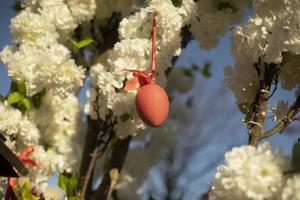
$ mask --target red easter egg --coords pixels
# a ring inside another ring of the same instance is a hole
[[[161,125],[166,119],[168,115],[169,109],[169,100],[167,95],[164,89],[158,85],[156,84],[147,84],[139,88],[138,92],[136,96],[136,107],[139,115],[142,120],[148,125],[153,127],[157,127]]]

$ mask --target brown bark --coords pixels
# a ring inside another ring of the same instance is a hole
[[[102,199],[104,200],[108,198],[111,194],[114,188],[112,186],[112,179],[111,174],[112,170],[117,170],[117,173],[120,174],[123,165],[128,151],[130,142],[131,140],[131,136],[129,136],[125,139],[117,139],[115,144],[114,144],[111,156],[111,159],[109,163],[100,186],[99,187],[96,191],[95,194],[95,199]]]
[[[270,91],[272,84],[274,78],[277,72],[277,66],[274,64],[268,64],[264,63],[264,75],[262,80],[260,80],[260,86],[255,99],[252,105],[251,106],[251,115],[250,120],[247,125],[248,132],[249,136],[249,144],[252,145],[256,146],[263,136],[264,131],[263,130],[263,126],[266,118],[267,106],[270,95]],[[262,66],[257,66],[260,67]]]

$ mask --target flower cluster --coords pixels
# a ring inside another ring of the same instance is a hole
[[[281,199],[284,200],[299,200],[300,198],[300,192],[298,188],[300,187],[300,176],[298,175],[293,175],[293,176],[288,178],[286,182],[286,186],[284,187],[281,195]]]
[[[253,14],[249,19],[247,23],[234,29],[233,34],[232,51],[236,62],[233,67],[225,67],[226,83],[236,96],[237,104],[246,104],[250,105],[253,101],[259,85],[259,79],[258,74],[254,66],[255,63],[259,63],[276,64],[279,69],[279,80],[284,89],[291,90],[300,83],[298,66],[299,62],[300,46],[299,38],[300,36],[299,26],[300,18],[300,5],[298,0],[275,2],[270,0],[258,1],[253,1]],[[264,64],[258,65],[261,75],[264,71]]]
[[[2,61],[7,65],[9,76],[15,81],[21,83],[25,83],[27,87],[27,92],[29,96],[33,95],[45,89],[53,94],[64,97],[73,92],[76,87],[82,85],[82,80],[84,76],[84,70],[76,65],[73,59],[70,58],[71,55],[69,50],[64,46],[60,44],[54,44],[47,47],[38,48],[25,45],[21,45],[18,49],[14,47],[7,47],[2,51],[1,56]]]
[[[12,150],[16,150],[16,148],[19,148],[20,153],[25,148],[37,144],[40,138],[39,131],[35,124],[32,123],[27,116],[22,116],[22,113],[18,110],[14,109],[9,106],[5,104],[0,102],[0,132],[5,136],[7,140],[6,143]]]
[[[274,114],[273,116],[273,120],[275,121],[279,121],[283,119],[287,115],[289,110],[288,103],[283,101],[284,100],[281,100],[277,102],[275,107],[270,110]]]
[[[289,157],[285,156],[279,151],[274,152],[269,143],[263,143],[257,148],[250,146],[245,146],[233,148],[233,149],[225,154],[226,165],[219,166],[212,183],[212,188],[209,199],[220,199],[224,200],[228,199],[245,200],[249,199],[253,200],[280,199],[299,199],[299,194],[295,191],[300,182],[299,176],[295,175],[289,178],[283,175],[285,171],[289,170]]]
[[[35,122],[37,126],[41,130],[41,143],[48,148],[50,152],[54,152],[56,156],[60,155],[62,156],[61,160],[62,160],[61,164],[63,167],[60,171],[65,171],[70,172],[78,170],[78,165],[80,162],[82,145],[79,141],[83,141],[83,136],[80,124],[81,107],[78,100],[75,96],[69,96],[63,100],[58,96],[54,96],[47,94],[43,99],[43,103],[38,110],[32,110],[29,114],[30,119]]]
[[[77,66],[71,56],[71,52],[64,46],[58,43],[62,41],[66,41],[72,31],[76,28],[78,24],[88,20],[94,15],[96,6],[94,0],[70,0],[66,1],[62,0],[57,0],[51,1],[42,0],[38,1],[23,1],[24,8],[11,22],[11,30],[14,42],[18,44],[18,46],[5,47],[0,56],[1,59],[8,69],[9,76],[16,82],[24,82],[27,87],[28,95],[33,95],[44,89],[56,95],[65,96],[75,91],[78,87],[82,85],[82,80],[84,77],[84,72],[83,68]]]
[[[197,1],[196,6],[197,9],[192,13],[191,28],[190,27],[191,32],[195,35],[199,42],[199,45],[204,48],[211,48],[217,45],[219,42],[220,37],[224,35],[228,31],[229,27],[241,21],[243,18],[245,11],[248,6],[249,2],[248,0],[238,1],[231,0],[227,1],[217,0],[203,0],[201,1]]]
[[[0,109],[1,113],[0,120],[0,131],[7,139],[6,143],[12,151],[18,154],[30,147],[35,148],[30,158],[38,163],[37,166],[30,168],[30,174],[29,176],[33,183],[33,185],[39,192],[43,192],[46,188],[49,177],[53,175],[54,172],[61,171],[72,172],[72,170],[76,170],[80,157],[80,144],[78,144],[78,127],[79,107],[77,99],[68,98],[63,100],[57,96],[52,98],[46,96],[43,102],[45,102],[40,110],[31,110],[29,115],[23,115],[20,111],[9,106],[5,103],[0,103]],[[51,103],[57,105],[49,105]]]
[[[33,106],[26,112],[22,114],[19,110],[12,108],[6,101],[0,104],[0,130],[7,139],[6,143],[17,155],[29,147],[34,147],[34,152],[29,156],[38,163],[36,166],[31,167],[29,177],[33,183],[38,192],[42,192],[46,189],[48,179],[55,172],[74,172],[77,170],[81,155],[81,146],[80,142],[83,136],[80,124],[81,107],[75,93],[80,86],[82,86],[85,71],[81,66],[77,66],[70,50],[65,46],[74,29],[80,24],[88,21],[94,16],[96,8],[96,4],[94,0],[55,0],[51,1],[43,0],[22,0],[22,10],[11,21],[11,29],[13,40],[15,44],[4,48],[0,55],[1,60],[7,67],[10,78],[16,83],[21,83],[26,85],[26,96],[30,98],[42,91],[46,91],[46,95],[42,98],[42,102],[38,109]]]

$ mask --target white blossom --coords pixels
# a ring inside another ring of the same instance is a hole
[[[20,111],[11,107],[6,104],[0,103],[0,132],[5,136],[7,140],[6,142],[12,150],[16,152],[21,152],[23,148],[24,149],[30,146],[37,144],[40,138],[39,131],[34,123],[33,123],[29,120],[27,116],[23,115]]]
[[[299,175],[296,174],[291,177],[287,179],[285,187],[284,187],[281,195],[281,199],[284,200],[300,200],[300,193],[299,189],[300,185],[300,175]]]
[[[81,157],[82,139],[83,134],[80,128],[80,121],[81,107],[76,97],[71,95],[66,98],[62,99],[58,96],[48,94],[43,98],[43,102],[41,106],[38,110],[34,110],[30,113],[30,117],[35,121],[41,133],[41,139],[44,144],[62,156],[64,161],[65,167],[63,168],[67,171],[78,169],[78,165]]]
[[[258,74],[250,61],[246,59],[242,59],[244,60],[239,60],[235,63],[233,67],[227,66],[224,68],[225,80],[226,85],[233,91],[236,99],[237,104],[240,105],[242,104],[250,106],[253,102],[258,89],[259,89],[259,83]]]
[[[299,6],[300,4],[298,0],[286,1],[279,1],[275,3],[269,0],[259,1],[253,1],[253,14],[245,24],[236,27],[233,32],[232,52],[236,62],[232,68],[225,68],[225,82],[234,93],[239,105],[244,103],[249,105],[253,102],[255,95],[258,91],[259,81],[263,77],[265,64],[276,64],[279,69],[278,73],[283,89],[290,90],[300,84],[299,73],[299,61],[300,45],[299,34],[300,10]],[[259,73],[256,73],[256,70],[260,71],[260,77],[258,77]],[[258,70],[253,67],[256,63]]]
[[[68,5],[64,3],[64,0],[50,0],[52,1],[46,0],[40,0],[40,5],[41,9],[39,9],[40,14],[50,22],[47,23],[51,24],[55,24],[56,28],[65,32],[73,31],[76,27],[78,25],[75,20],[75,19],[70,10],[68,7]]]
[[[15,82],[24,82],[27,87],[28,95],[33,95],[42,90],[46,89],[58,95],[65,96],[69,93],[74,92],[78,87],[82,85],[82,80],[84,77],[84,71],[81,67],[77,67],[74,61],[70,58],[71,54],[69,50],[62,45],[54,44],[49,47],[39,48],[32,48],[31,46],[21,45],[19,49],[11,47],[4,48],[0,55],[1,59],[7,67],[9,75]]]
[[[254,14],[245,25],[236,27],[233,34],[233,53],[236,59],[250,58],[254,64],[260,56],[265,63],[281,63],[283,60],[283,53],[287,52],[292,55],[298,55],[300,52],[299,28],[300,14],[300,5],[298,0],[294,0],[292,1],[280,1],[276,3],[272,1],[254,1],[253,5],[254,9]],[[283,74],[291,70],[291,66],[287,67],[282,67]],[[294,85],[284,84],[288,90]],[[296,82],[294,78],[292,82]],[[286,77],[283,81],[285,81]]]
[[[26,96],[30,97],[45,89],[47,95],[42,98],[42,103],[39,109],[35,109],[33,106],[24,114],[17,110],[5,104],[0,104],[1,117],[0,118],[0,131],[8,138],[7,143],[16,153],[20,153],[29,147],[33,147],[34,151],[29,157],[37,162],[37,166],[29,168],[29,178],[33,182],[33,186],[38,192],[42,192],[46,191],[48,179],[52,176],[54,172],[63,172],[74,173],[78,168],[78,164],[81,156],[82,129],[80,121],[81,113],[81,107],[76,96],[74,95],[78,88],[82,86],[85,70],[80,66],[76,65],[70,51],[64,44],[67,38],[78,25],[91,19],[95,13],[96,5],[94,0],[24,0],[20,3],[23,9],[18,15],[11,20],[11,29],[13,40],[15,44],[4,48],[0,55],[2,62],[6,65],[10,78],[17,83],[25,83],[27,91]]]
[[[96,9],[96,4],[95,0],[66,0],[67,3],[71,11],[73,16],[77,21],[79,24],[85,21],[87,21],[91,20],[95,13]]]
[[[242,20],[245,11],[248,5],[248,1],[237,1],[231,0],[227,1],[215,0],[214,1],[208,0],[202,0],[197,2],[196,8],[197,10],[191,20],[191,26],[190,31],[195,35],[199,42],[199,45],[204,48],[211,48],[217,45],[221,36],[223,36],[228,30],[230,25],[232,25]]]
[[[40,145],[36,145],[34,148],[35,150],[32,155],[31,158],[37,162],[38,164],[39,165],[32,168],[30,168],[30,171],[29,176],[33,184],[33,186],[39,193],[43,193],[46,189],[48,186],[48,181],[50,177],[55,173],[53,172],[63,172],[65,171],[70,172],[70,171],[66,166],[66,160],[65,160],[63,155],[59,154],[53,150],[51,149],[45,150],[45,148],[44,147]]]
[[[130,135],[134,136],[138,134],[140,130],[141,129],[145,129],[145,126],[141,119],[137,116],[134,117],[124,122],[122,122],[122,121],[116,124],[114,129],[119,137],[123,139],[129,136]]]
[[[153,14],[149,13],[144,9],[139,12],[135,13],[135,14],[123,19],[120,23],[119,31],[120,37],[120,38],[124,39],[137,38],[149,38],[150,34],[151,34],[152,22]]]
[[[140,39],[137,38],[133,39],[125,39],[118,43],[114,46],[114,50],[110,53],[108,60],[108,62],[114,71],[124,74],[123,76],[125,79],[125,76],[126,72],[122,71],[122,70],[126,68],[131,69],[136,69],[143,70],[149,68],[150,68],[151,58],[150,51],[151,53],[151,41],[147,39]]]
[[[234,148],[225,154],[226,165],[219,166],[212,183],[212,190],[210,193],[210,199],[212,200],[216,199],[229,200],[233,199],[238,200],[248,200],[246,199],[257,200],[276,199],[277,196],[280,195],[285,179],[282,172],[287,168],[288,159],[279,152],[273,152],[269,143],[263,143],[257,148],[250,146],[243,146]]]
[[[277,102],[275,107],[273,108],[271,108],[271,112],[275,113],[274,114],[273,117],[274,121],[278,121],[282,120],[286,115],[287,117],[287,114],[289,110],[288,103],[283,100],[281,100]]]
[[[11,26],[10,26],[12,34],[13,39],[16,43],[23,44],[41,46],[47,46],[51,44],[56,42],[59,36],[56,31],[56,28],[54,24],[49,22],[44,16],[32,12],[28,9],[25,9],[19,14],[11,20]]]
[[[156,12],[157,30],[157,39],[156,43],[158,51],[157,52],[157,73],[158,71],[157,82],[164,87],[166,84],[166,77],[164,72],[172,65],[171,60],[174,55],[178,56],[178,52],[180,52],[181,40],[180,32],[183,25],[183,19],[178,9],[173,5],[171,1],[151,0],[146,8],[141,8],[140,11],[129,17],[122,20],[120,24],[119,31],[122,41],[116,44],[114,49],[111,53],[112,55],[109,60],[109,64],[117,68],[125,68],[145,70],[150,68],[151,57],[151,39],[150,41],[152,23],[154,15]],[[132,48],[135,52],[130,52]],[[125,54],[126,49],[128,53]],[[115,57],[119,58],[120,60],[116,59]]]
[[[299,86],[300,84],[300,60],[300,55],[283,54],[284,63],[281,67],[280,70],[280,74],[279,79],[281,80],[281,84],[283,89],[289,90],[293,89],[296,85]]]
[[[178,11],[182,18],[183,24],[189,24],[191,20],[197,13],[197,9],[194,8],[197,8],[197,5],[194,0],[183,0],[182,3],[182,4],[178,10]]]

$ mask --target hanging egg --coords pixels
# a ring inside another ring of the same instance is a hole
[[[166,119],[168,115],[169,109],[169,100],[167,95],[164,89],[158,85],[153,83],[152,83],[144,85],[145,86],[140,87],[136,96],[136,105],[137,111],[141,119],[148,125],[153,127],[157,127],[161,125]]]

